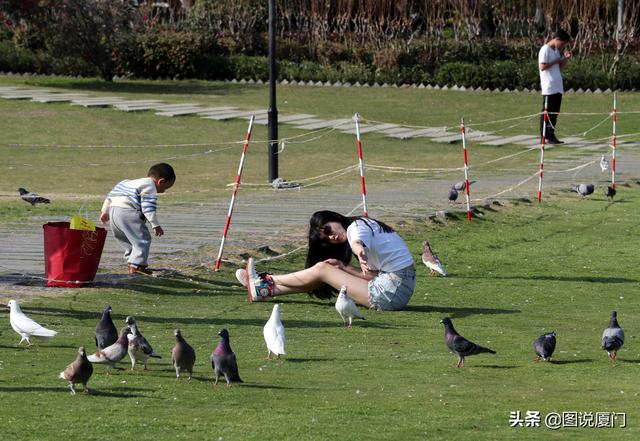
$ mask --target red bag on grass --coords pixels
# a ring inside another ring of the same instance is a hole
[[[75,230],[70,228],[70,222],[50,222],[43,225],[44,235],[45,276],[47,280],[46,286],[69,287],[81,287],[93,280],[97,272],[107,233],[104,228],[96,227],[96,231]]]

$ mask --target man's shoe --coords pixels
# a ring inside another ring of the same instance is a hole
[[[237,269],[235,273],[236,278],[240,284],[246,287],[247,285],[246,269]]]
[[[253,258],[249,257],[247,261],[246,271],[245,269],[246,284],[248,291],[248,298],[250,303],[260,300],[264,301],[268,297],[273,294],[273,283],[266,274],[263,276],[258,274],[255,269],[255,264]]]
[[[545,143],[548,144],[555,145],[562,144],[565,142],[558,140],[555,136],[553,137],[545,138]]]

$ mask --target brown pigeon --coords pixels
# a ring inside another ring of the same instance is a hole
[[[71,394],[77,394],[74,388],[75,384],[82,383],[84,388],[84,393],[89,393],[89,388],[86,386],[93,372],[93,367],[91,363],[87,358],[85,347],[79,347],[76,359],[66,367],[64,371],[59,373],[59,378],[69,381],[69,386],[71,390]]]
[[[177,328],[174,332],[176,339],[176,344],[172,350],[172,363],[176,372],[176,380],[180,380],[180,371],[184,370],[190,373],[188,379],[190,381],[192,377],[192,373],[196,358],[196,355],[194,350],[185,340],[182,335],[180,330]]]
[[[439,274],[446,276],[446,272],[437,256],[433,252],[428,242],[424,240],[423,245],[423,249],[422,260],[425,265],[430,269],[430,275],[434,275]]]

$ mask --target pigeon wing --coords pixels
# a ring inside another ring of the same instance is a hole
[[[461,336],[458,335],[452,340],[450,348],[455,352],[461,354],[465,354],[471,352],[477,345],[474,343]]]
[[[10,315],[10,321],[11,325],[16,332],[21,333],[27,334],[31,336],[47,337],[51,337],[55,336],[58,332],[45,328],[27,316],[23,313],[15,313]]]

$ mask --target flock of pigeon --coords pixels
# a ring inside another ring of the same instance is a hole
[[[143,364],[146,371],[148,358],[162,358],[153,349],[149,342],[141,333],[133,316],[126,317],[124,326],[119,334],[111,316],[112,308],[106,305],[95,331],[95,344],[97,349],[95,353],[88,355],[84,346],[79,347],[76,358],[59,374],[59,378],[68,381],[71,393],[75,395],[75,384],[82,384],[85,392],[89,392],[87,384],[93,373],[93,364],[105,364],[108,372],[128,354],[131,361],[131,370],[138,363]],[[239,375],[236,357],[229,343],[229,333],[225,328],[219,331],[220,340],[210,357],[216,386],[220,377],[224,377],[228,387],[233,382],[242,382]],[[24,340],[31,347],[30,337],[52,338],[58,335],[56,331],[45,328],[26,315],[15,300],[11,300],[7,303],[10,310],[10,323],[13,330],[21,336],[20,345]],[[280,304],[275,304],[269,320],[264,327],[263,334],[268,350],[267,358],[271,359],[272,354],[278,357],[285,354],[285,331],[280,318]],[[181,371],[188,372],[191,380],[196,357],[195,349],[186,342],[180,330],[176,329],[174,333],[176,340],[171,355],[177,381],[181,378]]]

